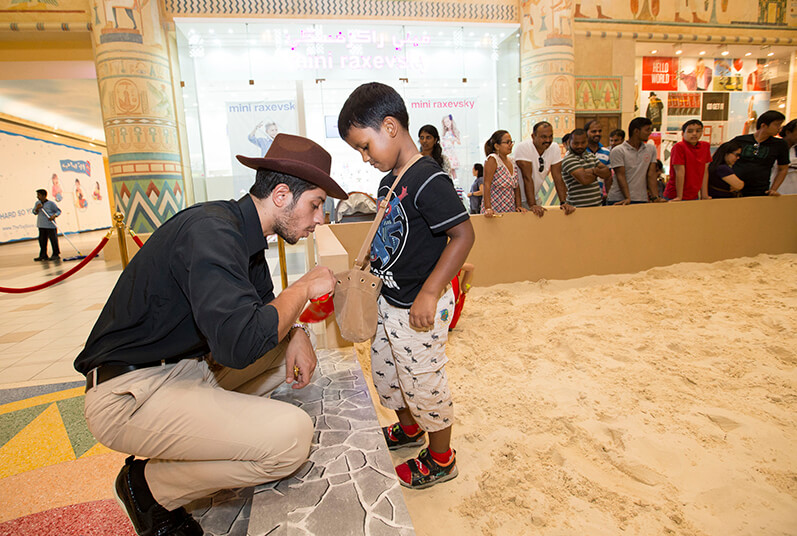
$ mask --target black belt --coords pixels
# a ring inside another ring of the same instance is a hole
[[[182,358],[172,358],[158,361],[140,364],[108,364],[100,365],[90,371],[86,376],[86,391],[101,383],[126,373],[141,369],[162,366],[170,364],[174,364],[182,360]]]

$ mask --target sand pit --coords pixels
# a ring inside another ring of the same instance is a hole
[[[781,535],[797,533],[797,254],[727,260],[711,264],[685,263],[634,274],[475,288],[468,298],[464,314],[449,343],[450,373],[457,415],[453,432],[461,476],[425,491],[406,491],[405,497],[419,535],[467,534],[554,535]],[[397,461],[415,454],[407,449],[395,452]]]

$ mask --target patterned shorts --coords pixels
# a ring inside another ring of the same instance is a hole
[[[391,306],[381,295],[378,300],[379,314],[377,331],[372,346],[371,360],[373,380],[383,406],[395,410],[409,408],[416,421],[424,431],[433,432],[445,429],[453,423],[453,404],[444,367],[448,360],[445,351],[449,325],[454,311],[454,292],[449,288],[438,301],[434,327],[428,331],[417,331],[409,325],[409,310]]]

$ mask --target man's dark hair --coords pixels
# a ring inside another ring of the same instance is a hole
[[[759,116],[756,122],[756,128],[759,129],[764,125],[769,125],[774,122],[779,121],[783,121],[786,119],[784,115],[778,111],[772,110],[768,110]]]
[[[588,121],[587,121],[584,126],[584,130],[587,131],[589,131],[593,123],[597,123],[602,126],[602,125],[598,119],[593,119]]]
[[[571,138],[578,135],[578,136],[585,135],[587,134],[586,129],[580,128],[575,128],[570,134]]]
[[[270,170],[259,168],[256,173],[256,179],[249,191],[251,195],[259,199],[265,199],[271,194],[276,186],[280,184],[285,184],[293,195],[293,199],[289,208],[295,206],[302,194],[307,191],[318,187],[316,185],[294,176]]]
[[[624,130],[620,129],[616,129],[610,132],[610,137],[619,137],[624,140],[626,136],[626,134]]]
[[[562,138],[562,143],[564,146],[569,148],[569,142],[572,135],[572,133],[566,133]]]
[[[682,124],[682,128],[681,126],[682,133],[686,133],[685,132],[689,126],[694,125],[698,125],[701,129],[704,127],[703,122],[697,119],[691,119]]]
[[[376,82],[371,82],[360,86],[353,91],[344,104],[338,118],[338,128],[340,136],[345,140],[348,135],[350,128],[371,128],[378,131],[387,116],[394,117],[401,124],[404,129],[409,130],[409,117],[404,101],[395,89],[387,85]]]
[[[47,195],[47,190],[43,189],[38,189],[37,188],[36,193],[42,195],[46,197]]]
[[[632,137],[636,131],[649,125],[652,125],[652,121],[646,117],[636,117],[629,123],[628,132],[628,138]]]
[[[533,126],[533,131],[532,129],[533,134],[536,134],[538,129],[542,127],[548,126],[552,126],[549,122],[545,121],[540,121]]]

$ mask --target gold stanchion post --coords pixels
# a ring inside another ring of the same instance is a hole
[[[288,285],[288,281],[286,259],[285,243],[282,237],[278,237],[278,251],[280,266],[280,271],[282,287],[283,291]]]
[[[116,229],[119,243],[120,252],[123,269],[128,265],[129,259],[126,245],[124,215],[120,212],[116,212],[113,217]]]

